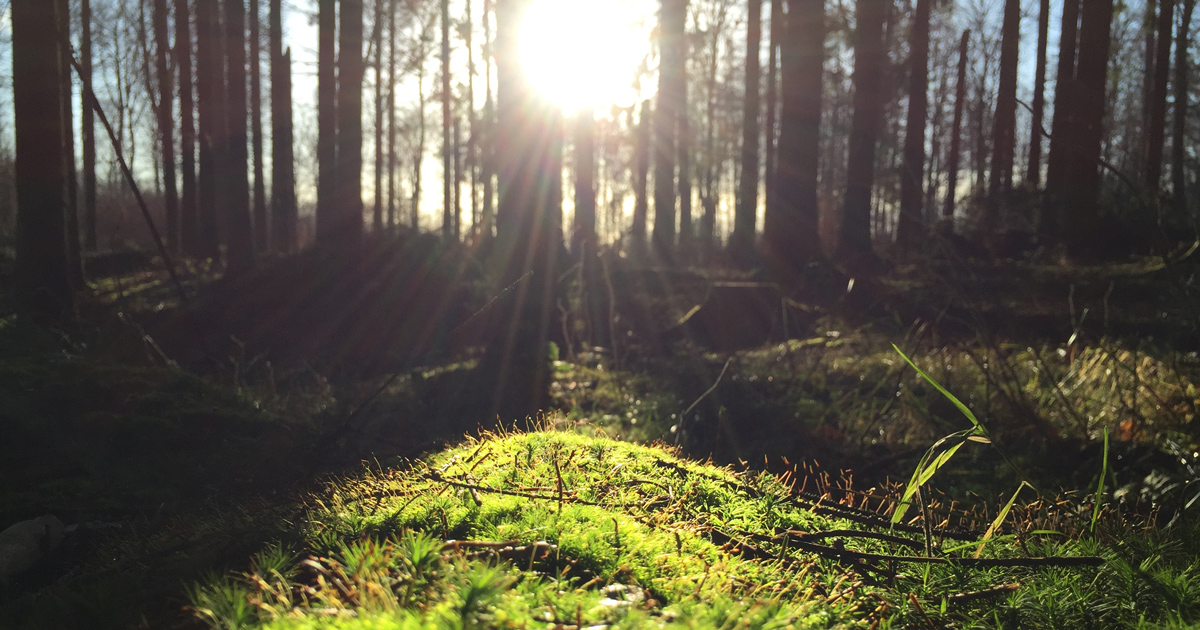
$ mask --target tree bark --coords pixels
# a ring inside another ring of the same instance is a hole
[[[228,145],[228,183],[226,210],[229,214],[226,220],[227,230],[227,273],[235,276],[248,272],[254,265],[254,244],[250,210],[250,190],[248,178],[247,121],[248,116],[246,62],[245,3],[241,0],[225,0],[226,56],[228,83],[229,140]]]
[[[249,42],[251,125],[251,137],[253,168],[253,206],[255,249],[261,252],[269,251],[270,242],[264,176],[261,88],[260,27],[259,0],[249,0]]]
[[[375,54],[375,118],[374,141],[375,153],[374,176],[373,230],[378,234],[383,231],[384,223],[383,186],[384,164],[384,98],[382,70],[383,52],[382,36],[383,12],[383,0],[374,0],[374,11],[373,46]]]
[[[492,71],[491,4],[491,0],[483,0],[482,19],[484,30],[485,92],[484,111],[480,134],[483,136],[481,161],[483,185],[483,199],[481,212],[482,236],[485,241],[493,237],[494,227],[494,196],[493,181],[495,169],[494,143],[495,113],[491,76]]]
[[[1146,158],[1143,184],[1146,197],[1153,202],[1158,201],[1161,179],[1168,85],[1170,74],[1170,55],[1172,36],[1174,0],[1160,0],[1157,24],[1155,60],[1152,91],[1150,103],[1150,116],[1146,138],[1145,151]]]
[[[786,24],[786,17],[783,12],[783,0],[771,0],[771,17],[768,40],[769,46],[766,97],[766,107],[764,124],[765,154],[764,191],[764,233],[765,229],[765,215],[777,207],[777,132],[778,83],[777,76],[778,56],[781,41],[785,34]]]
[[[761,18],[762,0],[748,0],[748,6],[742,136],[741,169],[731,246],[742,257],[751,249],[754,240],[759,182],[759,118],[761,106],[759,57],[761,38]]]
[[[85,249],[94,252],[98,246],[96,213],[97,205],[96,156],[94,113],[88,99],[93,90],[93,66],[92,21],[91,0],[80,0],[80,16],[81,28],[80,45],[81,65],[83,72],[81,94],[81,120],[83,175],[84,230]]]
[[[70,33],[70,2],[66,0],[56,0],[58,4],[59,28],[58,37],[62,58],[61,87],[62,91],[63,115],[66,122],[64,152],[66,183],[66,229],[68,264],[69,271],[73,285],[78,288],[86,288],[82,256],[79,221],[79,195],[75,156],[73,89],[71,59],[73,54]]]
[[[282,0],[270,0],[268,26],[269,34],[271,89],[272,167],[271,223],[272,235],[272,247],[275,251],[288,254],[295,252],[297,248],[296,232],[297,208],[295,193],[292,104],[291,63],[290,49],[285,52],[282,48]]]
[[[1046,72],[1050,5],[1048,0],[1040,0],[1039,7],[1038,36],[1036,58],[1029,153],[1025,180],[1029,188],[1035,191],[1039,188],[1041,181],[1041,159],[1043,143],[1042,137],[1045,101],[1045,76]]]
[[[397,224],[396,209],[396,198],[397,158],[395,142],[396,138],[395,107],[396,51],[396,0],[388,0],[388,31],[389,35],[388,54],[388,67],[387,112],[388,158],[387,173],[388,181],[387,204],[387,227],[393,231]]]
[[[338,149],[338,96],[335,57],[337,34],[337,0],[318,0],[318,129],[317,152],[318,169],[316,223],[316,241],[319,246],[332,247],[336,245],[338,237],[340,204],[337,198],[338,190],[337,161]]]
[[[363,233],[362,171],[363,167],[362,148],[362,99],[364,72],[363,41],[363,0],[340,0],[337,93],[337,177],[338,225],[334,226],[336,246],[342,252],[353,252],[361,242]]]
[[[1084,0],[1080,30],[1078,66],[1075,84],[1072,88],[1076,117],[1072,124],[1075,143],[1065,148],[1073,151],[1067,176],[1070,183],[1064,190],[1065,233],[1068,252],[1073,258],[1087,257],[1096,252],[1096,240],[1099,235],[1097,199],[1101,181],[1099,173],[1104,114],[1106,103],[1106,84],[1109,55],[1113,0]]]
[[[1076,71],[1076,56],[1078,48],[1078,27],[1081,0],[1064,0],[1060,37],[1059,55],[1055,86],[1055,97],[1048,162],[1046,188],[1049,197],[1053,197],[1059,194],[1063,185],[1063,177],[1072,158],[1067,145],[1071,143],[1072,127],[1075,106],[1071,93]]]
[[[836,257],[853,267],[873,265],[875,259],[871,242],[871,207],[875,160],[876,143],[883,116],[884,96],[882,86],[884,55],[882,33],[889,6],[887,0],[860,0],[857,6],[857,28],[855,33],[854,74],[854,106],[849,143],[846,192]]]
[[[425,45],[425,34],[421,33],[418,49],[417,105],[418,109],[418,140],[413,161],[413,179],[414,185],[410,216],[411,228],[414,233],[419,232],[420,205],[422,193],[422,163],[424,159],[426,147],[426,112],[425,107],[426,101],[424,88],[425,66],[427,51]]]
[[[897,242],[902,249],[911,250],[919,245],[924,234],[924,226],[922,220],[924,194],[922,188],[925,165],[925,134],[928,104],[927,98],[928,82],[929,24],[930,11],[929,0],[917,0],[911,29],[910,46],[909,98],[901,172],[901,184],[899,220],[897,228]]]
[[[159,95],[158,122],[165,194],[166,232],[166,245],[172,251],[178,251],[180,243],[178,190],[176,184],[176,173],[174,143],[173,98],[173,78],[168,65],[168,56],[170,49],[166,0],[154,0],[152,17],[156,52],[156,72],[158,77]]]
[[[575,201],[575,214],[571,240],[572,252],[579,257],[584,252],[594,252],[596,231],[595,148],[595,125],[593,110],[589,106],[581,109],[577,114],[574,138]]]
[[[646,241],[646,234],[648,207],[648,178],[650,161],[651,128],[650,121],[652,116],[650,99],[642,101],[637,123],[635,144],[634,163],[634,181],[635,203],[632,221],[631,234],[635,244],[644,245]]]
[[[986,230],[995,227],[999,219],[1000,197],[1011,190],[1015,142],[1016,91],[1019,48],[1020,0],[1006,0],[1002,30],[1001,51],[996,107],[993,123],[993,151],[989,181],[989,200],[985,208],[984,226]]]
[[[450,78],[449,0],[441,0],[441,82],[443,185],[443,211],[442,238],[449,243],[454,237],[455,226],[453,213],[452,182],[454,177],[452,158],[452,130]]]
[[[953,231],[953,222],[955,210],[957,191],[958,174],[961,156],[961,132],[963,112],[966,99],[967,77],[966,78],[968,48],[971,31],[968,29],[963,31],[960,41],[955,100],[947,169],[948,178],[947,182],[947,193],[942,212],[942,218],[946,225],[943,229],[948,233]]]
[[[1188,105],[1188,87],[1189,65],[1188,52],[1190,24],[1196,0],[1184,0],[1179,28],[1177,32],[1176,43],[1174,117],[1172,151],[1172,182],[1176,219],[1183,220],[1187,215],[1187,202],[1185,172],[1185,154],[1184,150]]]
[[[73,316],[75,304],[66,234],[67,200],[66,154],[70,124],[65,116],[67,104],[63,102],[62,81],[67,70],[58,31],[68,18],[60,3],[41,0],[13,0],[11,4],[13,91],[16,145],[15,176],[18,209],[16,227],[16,260],[14,270],[14,300],[19,311],[38,323],[50,323]]]
[[[180,199],[180,239],[182,251],[188,255],[197,255],[199,251],[199,226],[197,214],[197,192],[195,150],[195,132],[192,65],[190,15],[187,0],[175,0],[176,30],[175,61],[179,74],[180,125],[182,189]],[[94,142],[93,138],[92,163],[94,169]],[[93,192],[94,196],[94,176],[93,172]]]
[[[669,256],[674,247],[676,224],[676,205],[677,193],[675,177],[678,122],[686,88],[684,49],[687,0],[661,0],[659,27],[660,39],[659,45],[660,53],[657,105],[654,112],[654,201],[655,211],[653,243],[659,255]]]
[[[225,187],[226,145],[228,137],[225,90],[219,28],[220,12],[217,0],[196,0],[197,113],[199,121],[199,154],[198,199],[199,255],[216,260],[219,256],[220,234],[217,208],[223,207],[226,197]]]

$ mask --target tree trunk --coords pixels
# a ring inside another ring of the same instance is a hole
[[[316,223],[316,241],[319,246],[332,247],[336,245],[339,226],[338,178],[337,174],[338,134],[337,70],[335,66],[337,33],[337,0],[318,0],[318,129],[317,152],[318,169]]]
[[[383,230],[384,222],[383,188],[384,160],[384,102],[383,79],[382,75],[383,47],[382,41],[383,5],[384,0],[374,0],[374,11],[373,46],[375,54],[375,130],[374,142],[375,150],[374,179],[373,230],[378,234]]]
[[[460,240],[462,232],[461,227],[462,209],[461,194],[463,179],[461,143],[461,117],[456,114],[452,120],[452,141],[451,148],[453,175],[452,197],[453,201],[452,230],[452,238],[456,241]]]
[[[271,88],[272,168],[271,222],[273,250],[283,253],[294,253],[297,248],[296,228],[297,212],[295,188],[292,109],[291,56],[290,49],[285,53],[282,48],[282,0],[270,0],[269,15],[269,33]]]
[[[353,252],[361,242],[363,233],[362,172],[362,99],[364,72],[363,41],[363,0],[340,0],[337,109],[337,179],[338,225],[334,227],[337,248],[345,253]]]
[[[731,248],[740,256],[745,256],[750,250],[754,241],[759,181],[759,117],[761,108],[759,59],[761,36],[761,18],[762,0],[748,0],[747,33],[741,157],[741,173],[736,204],[733,233],[731,239]]]
[[[634,181],[635,203],[632,221],[631,234],[634,242],[640,245],[645,244],[646,238],[646,228],[648,209],[648,178],[650,161],[651,128],[650,121],[652,117],[650,99],[642,101],[638,119],[635,144],[634,165]]]
[[[93,60],[91,0],[80,0],[81,26],[80,47],[82,73],[81,104],[81,128],[82,138],[84,225],[85,248],[89,251],[95,251],[97,247],[97,194],[95,129],[94,112],[88,99],[93,90]]]
[[[68,262],[68,267],[74,287],[86,288],[81,247],[79,223],[79,195],[75,156],[73,89],[71,61],[73,55],[70,34],[70,2],[66,0],[58,0],[59,30],[58,37],[62,58],[61,87],[62,91],[63,115],[66,122],[66,129],[64,153],[66,182],[66,231]]]
[[[269,233],[264,176],[262,119],[261,88],[260,27],[259,0],[249,0],[249,47],[251,136],[253,169],[253,188],[254,246],[256,251],[265,252],[269,249]]]
[[[190,16],[187,0],[175,0],[175,25],[176,29],[175,62],[179,75],[180,124],[182,187],[180,202],[180,239],[182,251],[188,255],[197,255],[199,251],[199,227],[197,213],[197,192],[195,150],[195,133]],[[94,143],[93,139],[92,164],[94,170]],[[94,172],[92,178],[94,189]]]
[[[1072,98],[1072,85],[1075,79],[1076,65],[1076,52],[1078,48],[1078,27],[1081,0],[1064,0],[1060,38],[1059,56],[1055,87],[1055,97],[1048,162],[1046,188],[1047,196],[1053,198],[1061,193],[1068,164],[1074,159],[1068,146],[1071,141],[1075,104]],[[1046,228],[1056,231],[1055,221],[1042,221]]]
[[[168,56],[170,49],[166,0],[154,0],[152,17],[156,52],[156,72],[158,76],[159,95],[158,122],[165,192],[166,232],[166,245],[172,251],[178,251],[180,243],[178,199],[175,166],[173,106],[173,78],[168,65]],[[185,13],[182,19],[188,19]]]
[[[453,168],[451,151],[452,147],[452,132],[450,82],[449,0],[441,0],[441,84],[443,183],[443,213],[442,236],[447,243],[454,238],[454,224],[452,192]]]
[[[482,20],[484,28],[485,92],[484,112],[481,133],[483,137],[481,159],[483,186],[483,198],[481,214],[482,233],[484,241],[493,237],[494,225],[494,201],[493,176],[495,171],[494,162],[495,115],[491,76],[492,72],[491,5],[491,0],[484,0]]]
[[[1099,235],[1097,199],[1100,185],[1099,164],[1103,130],[1103,120],[1106,103],[1106,85],[1113,6],[1113,0],[1084,0],[1080,30],[1078,66],[1075,84],[1072,88],[1076,117],[1072,124],[1074,144],[1065,148],[1072,152],[1064,195],[1065,233],[1068,252],[1072,257],[1085,257],[1096,252],[1096,240]]]
[[[655,213],[653,239],[656,252],[667,257],[674,248],[676,221],[676,189],[675,184],[676,150],[676,137],[682,102],[686,98],[685,57],[685,31],[687,0],[661,0],[660,15],[660,59],[657,104],[654,114],[654,171],[655,175],[654,196]]]
[[[989,183],[989,200],[985,207],[984,226],[988,232],[996,226],[999,219],[1000,197],[1011,190],[1015,142],[1015,126],[1017,71],[1019,48],[1020,0],[1006,0],[1002,30],[1001,51],[997,97],[993,127],[993,150]]]
[[[927,99],[928,81],[929,25],[930,9],[929,0],[917,0],[911,29],[910,54],[909,98],[901,172],[901,185],[899,219],[897,229],[897,243],[903,250],[911,250],[918,246],[924,234],[924,226],[922,220],[924,195],[922,188],[925,165],[925,136],[928,103]]]
[[[471,1],[467,0],[465,10],[465,26],[463,32],[464,43],[467,53],[467,86],[466,105],[467,127],[466,154],[465,159],[467,172],[469,173],[469,201],[472,220],[471,233],[477,238],[481,223],[481,218],[478,214],[479,209],[477,196],[478,184],[478,153],[477,149],[478,133],[478,123],[474,105],[475,101],[474,82],[476,71],[473,42],[473,33],[474,27]]]
[[[572,251],[577,257],[586,252],[594,253],[596,230],[595,149],[595,128],[593,109],[589,106],[578,110],[574,137],[575,203],[575,214],[571,241]]]
[[[422,192],[422,166],[426,149],[426,112],[425,107],[426,101],[424,87],[426,53],[424,32],[420,37],[418,57],[418,94],[417,98],[418,116],[418,140],[413,161],[413,177],[414,185],[410,217],[412,230],[415,234],[419,232],[420,204]]]
[[[227,227],[227,273],[237,276],[247,272],[253,267],[254,259],[253,227],[251,222],[248,175],[247,126],[248,110],[247,105],[245,7],[243,0],[225,0],[226,52],[228,75],[228,105],[229,119],[228,166]]]
[[[959,46],[959,56],[955,100],[947,169],[948,176],[947,193],[943,208],[942,218],[946,225],[943,229],[948,233],[953,232],[953,223],[955,211],[958,177],[961,155],[961,131],[963,112],[966,99],[966,78],[968,45],[971,31],[968,29],[963,31]]]
[[[1190,24],[1196,0],[1184,0],[1179,28],[1177,32],[1176,43],[1174,117],[1172,151],[1172,182],[1176,219],[1183,221],[1187,216],[1187,204],[1185,170],[1185,151],[1187,112],[1189,64],[1188,52]]]
[[[1143,184],[1145,196],[1153,203],[1158,201],[1161,178],[1168,84],[1170,73],[1170,55],[1172,36],[1174,0],[1160,0],[1156,39],[1156,51],[1153,80],[1153,86],[1150,103],[1150,115],[1146,138],[1145,151],[1146,158]]]
[[[825,29],[824,0],[788,0],[787,34],[780,42],[780,87],[781,93],[780,130],[774,188],[777,194],[765,215],[763,244],[769,263],[784,279],[798,271],[802,265],[822,258],[819,230],[819,210],[817,192]],[[856,48],[856,57],[863,63],[882,63],[880,38],[884,8],[871,7],[859,16],[878,12],[880,21],[875,35],[874,52],[868,52],[860,43]],[[856,90],[869,90],[878,99],[880,67],[863,72],[863,79],[874,71],[875,85],[856,84]],[[870,54],[880,58],[876,62],[867,61]],[[876,119],[882,117],[881,104],[877,109]],[[878,3],[884,0],[861,0],[866,3]]]
[[[854,74],[854,110],[851,125],[847,173],[847,185],[836,257],[854,267],[872,264],[875,260],[871,243],[871,206],[876,144],[883,117],[884,97],[882,90],[884,55],[882,33],[889,6],[888,0],[859,0],[857,7],[857,28],[855,33]]]
[[[196,0],[197,111],[199,122],[199,160],[198,197],[199,255],[216,260],[220,256],[220,231],[218,225],[218,208],[223,206],[227,197],[224,189],[227,135],[226,102],[219,28],[220,12],[217,0]]]
[[[766,96],[766,107],[764,124],[765,154],[764,193],[764,234],[766,220],[765,216],[778,206],[776,125],[777,121],[778,91],[777,71],[780,43],[785,34],[786,18],[783,12],[783,0],[771,0],[771,17],[768,40],[769,47]]]
[[[1035,191],[1039,188],[1041,180],[1041,164],[1045,95],[1045,76],[1046,72],[1050,5],[1048,0],[1040,0],[1035,74],[1030,143],[1025,182],[1031,190]]]
[[[397,175],[397,157],[395,144],[396,136],[395,108],[396,58],[396,0],[388,0],[388,31],[389,35],[388,54],[388,85],[386,101],[387,111],[388,158],[387,173],[388,182],[387,203],[387,225],[389,230],[393,230],[396,226],[396,201],[397,197],[395,188]]]
[[[63,100],[62,85],[67,69],[60,44],[59,29],[70,18],[63,11],[60,3],[41,0],[13,0],[11,4],[13,89],[16,146],[15,171],[18,210],[16,226],[16,260],[14,270],[14,300],[18,310],[40,324],[73,317],[75,302],[66,236],[67,198],[67,151],[70,123],[65,116],[67,105]]]

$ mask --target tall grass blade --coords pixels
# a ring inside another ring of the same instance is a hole
[[[1102,467],[1094,499],[1094,507],[1090,526],[1090,530],[1093,534],[1099,517],[1101,506],[1101,501],[1104,493],[1105,479],[1107,475],[1107,465],[1109,449],[1109,437],[1107,428],[1104,429],[1104,449],[1102,459]]]

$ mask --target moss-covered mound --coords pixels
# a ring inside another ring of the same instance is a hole
[[[1138,623],[1138,614],[1164,621],[1197,620],[1194,550],[1104,545],[1091,539],[1030,533],[990,540],[977,555],[976,533],[935,526],[928,539],[915,525],[890,528],[883,517],[803,492],[770,474],[747,474],[685,460],[671,450],[561,432],[486,435],[449,450],[391,468],[374,466],[357,477],[338,480],[312,499],[300,548],[273,547],[256,556],[248,572],[198,585],[191,594],[194,611],[214,627],[318,628],[603,627],[773,628],[892,627],[916,621],[1013,627],[1103,622],[1105,627]],[[1117,603],[1141,596],[1138,612]],[[1145,565],[1150,549],[1159,557]]]

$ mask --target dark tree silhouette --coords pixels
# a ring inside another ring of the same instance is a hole
[[[253,234],[250,211],[250,194],[248,176],[247,90],[246,61],[245,5],[243,0],[225,0],[225,45],[226,49],[228,113],[227,176],[228,186],[225,207],[228,214],[226,219],[227,273],[234,275],[243,274],[253,267],[254,259]]]
[[[395,98],[396,70],[396,4],[395,0],[388,0],[388,71],[386,104],[387,112],[387,175],[388,179],[387,190],[387,227],[393,230],[396,226],[396,201],[397,197],[395,188],[397,175],[396,131],[395,112],[396,107]]]
[[[882,86],[884,56],[882,32],[890,4],[885,0],[859,0],[856,11],[857,23],[854,39],[854,108],[850,131],[847,174],[847,185],[836,253],[836,257],[852,267],[871,266],[875,260],[871,243],[871,204],[875,165],[876,144],[883,117],[884,96]],[[780,162],[784,162],[781,147]]]
[[[819,217],[817,189],[825,29],[825,0],[788,0],[786,34],[780,43],[781,108],[775,187],[777,194],[766,210],[763,243],[769,261],[778,273],[787,274],[798,270],[799,266],[822,257],[818,227]],[[860,90],[878,89],[865,84]],[[864,59],[859,51],[855,59]]]
[[[16,144],[15,175],[17,198],[16,263],[14,269],[14,297],[17,307],[34,321],[49,322],[73,315],[74,296],[66,236],[68,139],[71,127],[65,116],[67,108],[62,87],[68,69],[60,45],[59,28],[65,28],[69,18],[60,3],[41,0],[13,0],[11,4],[13,89]]]
[[[1053,200],[1060,194],[1067,165],[1073,159],[1067,146],[1072,143],[1072,125],[1075,114],[1071,91],[1075,79],[1076,53],[1078,46],[1078,27],[1081,0],[1064,0],[1061,25],[1058,64],[1056,76],[1054,110],[1048,159],[1046,188],[1047,196]],[[1043,213],[1041,226],[1045,235],[1057,234],[1058,222],[1053,212]]]
[[[97,198],[95,126],[94,113],[88,101],[89,96],[93,91],[93,57],[91,0],[80,0],[80,52],[82,72],[81,105],[81,122],[83,174],[84,236],[85,247],[89,252],[97,249]]]
[[[58,39],[62,61],[62,70],[60,88],[62,92],[63,116],[68,125],[65,137],[66,211],[66,231],[68,262],[68,269],[74,286],[81,288],[86,286],[84,274],[79,225],[79,196],[75,156],[73,89],[71,61],[73,55],[70,31],[70,0],[56,0],[59,19],[58,28]]]
[[[337,145],[336,174],[337,224],[334,228],[336,245],[341,251],[352,252],[361,241],[364,228],[361,178],[363,165],[362,150],[362,98],[365,67],[363,53],[363,0],[340,0],[337,91]]]
[[[337,0],[318,0],[318,129],[317,152],[318,171],[316,221],[316,241],[319,246],[330,247],[336,245],[339,222],[339,203],[337,199],[338,108],[337,97],[338,93],[336,72]]]
[[[579,256],[586,252],[592,252],[595,244],[596,233],[595,146],[595,126],[593,110],[589,107],[581,108],[577,114],[574,137],[575,205],[574,225],[571,234],[572,252]]]
[[[1036,59],[1030,140],[1026,178],[1026,184],[1035,191],[1039,188],[1041,180],[1041,159],[1043,143],[1042,137],[1045,103],[1045,76],[1046,72],[1050,5],[1048,0],[1040,0]]]
[[[901,248],[910,250],[918,245],[923,236],[922,207],[924,197],[922,186],[925,164],[925,134],[927,111],[930,0],[917,0],[912,20],[910,41],[909,98],[901,172],[901,182],[899,223],[897,229],[897,241]]]
[[[199,255],[215,259],[219,256],[220,234],[218,226],[218,208],[224,208],[228,198],[225,173],[227,164],[227,126],[225,86],[223,69],[224,63],[220,39],[220,9],[217,0],[196,0],[197,111],[199,122],[199,164],[198,191]]]
[[[657,104],[653,114],[654,190],[655,219],[652,239],[656,250],[662,255],[668,255],[674,247],[676,224],[676,143],[686,86],[685,31],[687,7],[687,0],[661,0],[659,24],[659,45],[660,55]]]
[[[382,42],[383,24],[383,0],[374,0],[374,23],[371,46],[375,54],[374,70],[375,114],[374,141],[374,182],[372,228],[377,233],[382,231],[384,224],[383,210],[384,140],[384,122],[383,57],[384,50]]]
[[[1149,121],[1145,142],[1145,168],[1143,178],[1143,186],[1147,198],[1157,202],[1162,172],[1163,149],[1168,91],[1168,82],[1170,75],[1170,53],[1172,36],[1174,0],[1160,0],[1156,30],[1156,51],[1154,63],[1153,82],[1150,102]]]
[[[1191,18],[1195,7],[1195,0],[1184,0],[1176,41],[1174,116],[1173,127],[1172,158],[1172,177],[1175,215],[1178,219],[1186,216],[1187,206],[1185,171],[1185,153],[1184,149],[1188,107],[1188,86],[1189,68],[1188,49]]]
[[[154,0],[152,19],[156,52],[156,61],[155,68],[158,79],[159,95],[159,105],[157,114],[165,196],[166,232],[167,247],[173,251],[178,251],[180,242],[178,189],[177,191],[174,143],[173,98],[173,77],[168,65],[168,56],[170,52],[167,7],[167,0]]]
[[[484,30],[485,90],[485,100],[480,130],[482,138],[481,147],[481,177],[483,181],[481,219],[481,233],[485,241],[492,237],[494,229],[494,199],[493,179],[495,170],[494,163],[494,134],[495,108],[491,78],[492,72],[491,5],[491,0],[483,0],[482,19]]]
[[[1003,20],[998,88],[993,128],[991,171],[989,178],[989,201],[986,205],[984,220],[985,231],[995,226],[999,218],[1000,196],[1011,190],[1015,143],[1016,90],[1019,49],[1020,0],[1006,0]]]
[[[253,189],[254,249],[263,253],[269,249],[269,233],[264,176],[261,88],[260,23],[259,0],[249,0],[249,58],[250,80],[250,106]]]
[[[748,6],[742,136],[741,169],[734,221],[734,226],[730,246],[740,256],[744,256],[752,248],[755,234],[759,179],[759,117],[761,108],[759,54],[761,38],[761,22],[762,0],[748,0]]]
[[[281,0],[270,0],[268,24],[269,36],[271,82],[272,172],[272,204],[271,211],[272,247],[276,252],[293,253],[297,247],[296,236],[297,210],[295,188],[292,107],[291,57],[289,51],[282,51],[282,33]]]
[[[631,235],[635,243],[644,245],[646,240],[646,228],[648,209],[648,181],[650,162],[651,126],[650,121],[652,116],[650,100],[642,101],[637,121],[633,167],[633,174],[635,201],[631,230]]]
[[[197,213],[197,192],[195,150],[195,132],[192,65],[190,16],[187,0],[175,0],[175,62],[179,75],[181,177],[180,216],[180,239],[182,252],[189,255],[198,255],[199,229]],[[94,143],[93,139],[93,165],[94,169]]]
[[[452,149],[453,144],[452,127],[450,73],[450,29],[449,0],[441,0],[441,74],[442,136],[443,180],[443,213],[442,234],[443,240],[450,241],[456,237],[455,218],[453,206],[452,189],[455,177],[454,175]]]
[[[764,124],[765,153],[764,186],[764,212],[771,212],[771,208],[777,207],[777,189],[776,180],[777,168],[777,145],[776,140],[778,88],[777,72],[780,43],[786,27],[786,18],[783,12],[783,0],[771,0],[771,12],[768,41],[769,49],[767,70],[766,105]]]
[[[958,174],[961,156],[961,133],[963,110],[965,105],[967,83],[966,79],[968,46],[971,30],[963,30],[959,45],[959,56],[957,72],[955,101],[947,166],[948,184],[942,214],[944,224],[943,231],[949,233],[953,231],[953,223],[957,193]]]

